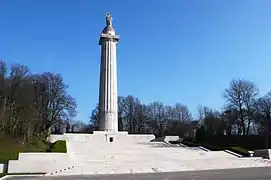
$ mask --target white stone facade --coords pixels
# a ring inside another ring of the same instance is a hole
[[[4,173],[4,167],[5,165],[0,163],[0,173]]]

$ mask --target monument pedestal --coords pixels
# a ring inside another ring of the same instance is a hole
[[[110,143],[116,143],[118,140],[120,136],[127,136],[128,134],[128,132],[126,131],[120,131],[122,132],[114,131],[116,132],[112,131],[94,131],[93,134],[93,136],[104,136],[104,141]]]

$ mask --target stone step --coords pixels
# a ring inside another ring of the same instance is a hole
[[[115,153],[111,152],[108,153],[104,152],[96,152],[91,154],[79,153],[75,153],[70,156],[72,158],[88,159],[99,160],[111,158],[116,159],[142,159],[142,158],[146,160],[151,159],[172,158],[183,160],[184,159],[189,159],[193,158],[194,159],[205,158],[209,158],[230,157],[236,157],[232,155],[223,151],[197,152],[185,152],[171,153],[169,157],[166,152],[160,152],[154,153],[156,152],[149,153],[139,152],[135,153],[131,152],[124,152],[120,151]]]
[[[228,158],[221,158],[219,159],[209,159],[208,161],[204,160],[190,160],[182,161],[178,162],[166,161],[161,162],[157,161],[150,162],[144,161],[140,163],[136,162],[123,163],[123,164],[109,162],[93,163],[88,163],[84,162],[79,163],[75,166],[74,170],[68,173],[64,172],[57,175],[84,174],[110,174],[133,173],[145,173],[162,172],[185,171],[203,170],[220,169],[238,168],[261,167],[267,167],[267,166],[271,167],[271,164],[256,158],[255,159],[243,158],[238,159]]]

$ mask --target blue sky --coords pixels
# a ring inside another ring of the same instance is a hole
[[[110,11],[113,17],[113,24],[120,37],[120,42],[117,49],[119,95],[126,96],[131,94],[137,97],[144,103],[158,100],[168,104],[174,104],[178,102],[186,104],[194,114],[199,104],[215,108],[221,108],[223,104],[222,92],[233,78],[244,78],[255,82],[261,90],[261,94],[267,93],[271,86],[270,74],[271,62],[271,0],[265,0],[169,0],[120,0],[116,1],[108,0],[48,0],[44,1],[28,0],[0,0],[0,59],[5,60],[8,64],[19,63],[27,65],[32,72],[49,72],[60,73],[69,86],[69,93],[76,98],[78,105],[78,113],[77,120],[87,121],[98,100],[100,49],[98,45],[99,35],[104,26],[104,17],[106,12]]]

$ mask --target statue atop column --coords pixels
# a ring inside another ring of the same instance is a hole
[[[112,35],[116,35],[115,30],[113,27],[112,23],[112,19],[113,20],[111,15],[108,11],[106,14],[106,19],[105,17],[106,23],[105,29],[104,27],[102,34],[103,32],[103,34]]]
[[[112,26],[112,19],[113,21],[111,14],[108,12],[107,11],[106,18],[106,25],[108,26]]]

